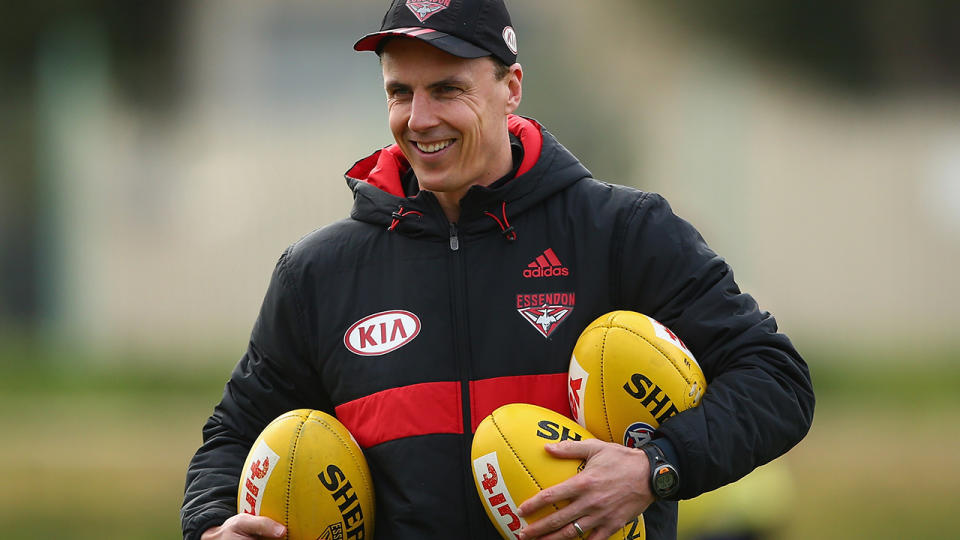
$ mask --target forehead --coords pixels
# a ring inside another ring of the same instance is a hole
[[[413,79],[457,76],[462,77],[475,77],[482,73],[493,70],[493,64],[488,57],[466,59],[454,56],[415,38],[394,38],[387,43],[381,55],[381,62],[385,82],[414,80]]]

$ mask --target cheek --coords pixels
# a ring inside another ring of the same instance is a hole
[[[488,111],[481,105],[472,103],[461,109],[459,116],[459,121],[462,131],[466,134],[476,143],[481,142],[485,137],[489,129],[490,121],[490,116]]]
[[[475,124],[478,132],[477,136],[483,140],[484,144],[494,144],[502,135],[506,127],[506,118],[502,110],[498,109],[494,104],[487,102],[484,106],[476,111]]]
[[[388,123],[391,130],[394,134],[402,133],[405,131],[408,116],[406,112],[406,107],[400,104],[390,104],[388,107]]]

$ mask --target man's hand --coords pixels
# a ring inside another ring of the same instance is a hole
[[[269,518],[261,516],[255,516],[248,514],[237,514],[226,520],[221,526],[208,529],[201,535],[201,540],[245,540],[265,538],[282,538],[286,532],[284,526]]]
[[[567,441],[545,445],[546,450],[554,457],[569,459],[586,459],[585,469],[568,480],[540,492],[523,503],[518,509],[521,515],[529,515],[554,502],[569,501],[568,505],[548,516],[530,524],[520,532],[523,539],[539,538],[546,540],[575,539],[579,535],[572,524],[575,520],[584,532],[593,531],[589,535],[590,540],[605,540],[646,509],[655,500],[649,489],[649,460],[643,451],[594,439],[583,441]]]

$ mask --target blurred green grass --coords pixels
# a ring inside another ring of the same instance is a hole
[[[178,514],[186,465],[200,441],[200,429],[219,397],[236,357],[221,352],[210,355],[115,354],[110,356],[79,354],[66,348],[20,346],[0,347],[0,404],[3,438],[0,455],[5,473],[0,493],[0,530],[4,538],[33,539],[61,537],[147,539],[176,538],[180,536]],[[793,509],[777,537],[789,540],[804,538],[944,538],[953,526],[952,508],[960,481],[960,431],[956,428],[960,403],[960,363],[952,350],[925,355],[925,362],[898,360],[899,355],[824,355],[813,349],[808,354],[818,398],[816,418],[809,436],[785,458],[794,479]]]

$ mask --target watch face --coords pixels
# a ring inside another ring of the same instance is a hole
[[[662,467],[658,470],[654,480],[654,488],[657,493],[662,494],[669,494],[677,485],[677,481],[678,479],[676,473],[673,469],[666,467]]]

